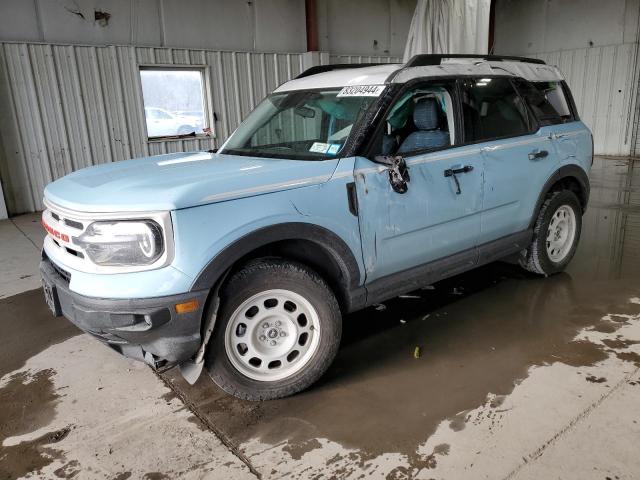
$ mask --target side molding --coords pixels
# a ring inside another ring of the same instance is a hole
[[[360,271],[354,255],[350,248],[338,235],[327,229],[313,224],[298,222],[291,222],[264,227],[247,234],[226,247],[210,260],[191,286],[191,291],[210,289],[226,270],[230,268],[234,263],[258,248],[277,242],[289,240],[303,240],[315,243],[331,256],[340,271],[340,278],[334,279],[340,286],[348,311],[361,307],[365,300],[364,287],[360,285]]]

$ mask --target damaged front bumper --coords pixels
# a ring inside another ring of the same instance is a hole
[[[50,296],[53,291],[54,313],[61,314],[82,330],[90,334],[124,356],[145,362],[156,369],[163,368],[180,363],[192,357],[199,348],[201,341],[200,333],[202,314],[209,291],[190,292],[184,294],[161,297],[138,299],[108,299],[88,297],[70,291],[68,273],[56,265],[44,253],[40,268],[45,288]],[[198,308],[186,313],[177,313],[175,306],[196,299]]]

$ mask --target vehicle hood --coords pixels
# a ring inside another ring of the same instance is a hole
[[[45,199],[61,207],[83,212],[108,212],[121,211],[132,212],[173,210],[323,183],[330,179],[337,166],[337,160],[306,161],[238,156],[197,152],[171,154],[117,162],[95,166],[76,171],[48,185],[45,190]]]

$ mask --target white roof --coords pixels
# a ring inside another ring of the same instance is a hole
[[[338,69],[292,80],[278,87],[274,92],[279,92],[320,88],[333,88],[356,85],[381,85],[387,83],[404,83],[415,78],[466,75],[493,75],[516,76],[531,81],[559,81],[565,79],[557,67],[551,65],[513,61],[489,61],[474,59],[449,59],[438,65],[422,66],[403,68],[403,64],[388,64],[367,67]],[[397,72],[390,80],[390,76]]]
[[[402,64],[386,64],[376,66],[340,69],[308,76],[298,79],[294,79],[285,83],[276,89],[275,92],[279,92],[295,90],[302,90],[318,88],[332,88],[356,85],[380,85],[385,84],[389,76],[394,72],[402,68]]]

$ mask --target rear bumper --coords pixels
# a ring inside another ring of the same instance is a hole
[[[41,275],[48,283],[55,286],[62,314],[80,329],[90,334],[124,356],[146,362],[155,368],[168,364],[180,363],[192,357],[198,349],[201,342],[200,327],[208,290],[162,297],[139,299],[108,299],[88,297],[70,291],[66,272],[52,263],[44,254],[40,266]],[[195,298],[199,301],[197,310],[189,313],[178,314],[175,309],[175,305]]]

